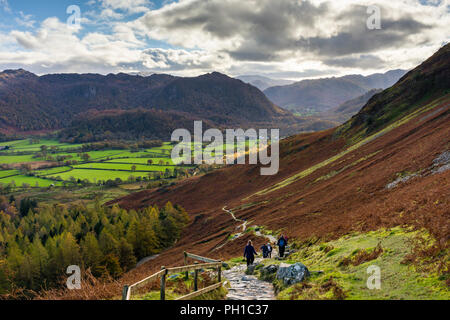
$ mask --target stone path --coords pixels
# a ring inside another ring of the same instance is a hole
[[[230,300],[274,300],[276,299],[273,286],[271,283],[259,280],[256,276],[244,274],[247,268],[246,264],[240,264],[228,270],[223,271],[223,275],[230,285],[231,286],[228,290],[227,299]],[[236,228],[243,230],[236,234],[234,239],[243,235],[247,227],[248,221],[236,218],[233,212],[223,207],[222,210],[228,213],[237,222],[241,222],[243,223]],[[272,236],[263,234],[259,231],[255,232],[255,234],[260,237],[264,237],[272,243],[273,249],[272,256],[278,255],[275,248],[276,238]],[[260,262],[262,258],[254,259],[256,264]]]
[[[262,281],[251,275],[246,275],[245,273],[247,266],[243,264],[232,267],[230,270],[223,271],[224,276],[229,283],[231,287],[228,289],[227,300],[275,300],[274,288],[272,284],[268,282]],[[255,263],[257,264],[260,259],[256,259]]]

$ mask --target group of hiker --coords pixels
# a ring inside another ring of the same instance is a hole
[[[258,255],[258,254],[252,244],[252,240],[249,240],[244,250],[244,257],[247,261],[247,265],[249,265],[253,264],[256,255]],[[286,236],[282,235],[281,236],[277,242],[279,257],[284,257],[285,250],[288,242],[288,238]],[[260,247],[262,254],[263,258],[271,258],[273,249],[270,243],[265,243]]]

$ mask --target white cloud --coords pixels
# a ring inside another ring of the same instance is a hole
[[[257,73],[292,79],[346,74],[379,72],[397,68],[411,68],[429,56],[450,38],[450,17],[446,5],[449,1],[429,1],[427,5],[420,5],[419,0],[347,0],[343,1],[321,0],[298,1],[288,0],[184,0],[169,2],[160,9],[153,9],[150,0],[91,0],[91,4],[100,4],[100,10],[83,13],[83,27],[86,22],[91,32],[70,29],[56,18],[47,18],[33,32],[15,31],[2,37],[9,45],[0,47],[0,67],[19,66],[38,72],[114,72],[132,70],[170,73],[184,75],[195,75],[215,70],[235,75],[247,73]],[[366,29],[367,5],[379,5],[382,9],[382,30],[370,30]],[[135,13],[140,13],[141,17],[129,22],[123,21]],[[31,16],[22,15],[22,21],[33,21]],[[8,3],[0,0],[0,4]]]
[[[150,11],[140,19],[145,27],[149,38],[165,41],[177,47],[203,50],[211,54],[228,54],[237,67],[257,62],[274,65],[274,62],[281,62],[280,66],[289,66],[299,72],[312,63],[321,71],[331,67],[326,62],[345,71],[360,72],[386,70],[391,68],[404,67],[409,68],[426,58],[450,38],[450,17],[445,2],[436,2],[431,6],[420,5],[418,0],[393,1],[389,0],[350,0],[344,1],[314,0],[297,2],[289,0],[250,0],[246,1],[234,0],[182,0],[157,10]],[[382,10],[382,30],[368,30],[366,26],[368,15],[366,11],[369,5],[378,5]]]
[[[8,0],[0,0],[0,5],[3,9],[6,12],[11,13],[12,11],[9,5]]]
[[[19,64],[23,67],[40,73],[53,72],[96,72],[107,73],[113,71],[120,71],[141,66],[141,50],[137,48],[137,44],[117,38],[113,35],[107,35],[94,32],[88,33],[82,37],[77,34],[78,30],[71,28],[56,18],[47,18],[36,32],[13,31],[10,35],[23,49],[12,52],[0,51],[0,64],[8,66],[15,66]]]
[[[29,28],[33,27],[36,22],[37,21],[33,20],[33,16],[30,14],[25,14],[21,11],[19,11],[19,15],[21,15],[14,20],[19,24],[17,25],[23,26]]]

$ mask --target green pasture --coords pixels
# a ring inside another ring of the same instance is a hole
[[[19,171],[17,170],[2,170],[4,171],[0,171],[0,179],[6,177],[13,175],[15,175],[19,174]]]
[[[175,168],[172,166],[146,165],[136,164],[124,164],[116,163],[102,162],[100,163],[95,162],[91,163],[86,163],[78,165],[73,166],[74,168],[79,169],[100,169],[113,170],[111,171],[118,170],[126,170],[131,172],[134,165],[136,171],[164,171],[167,169],[172,170]]]
[[[148,173],[144,172],[117,171],[101,170],[77,169],[67,172],[46,176],[49,178],[54,178],[52,179],[60,178],[66,181],[70,181],[71,177],[82,180],[87,180],[94,183],[101,180],[105,181],[110,180],[114,180],[119,177],[122,181],[126,181],[131,176],[136,177],[134,178],[148,176]]]
[[[159,164],[161,160],[165,165],[168,161],[171,166],[173,162],[171,158],[155,158],[151,157],[153,158],[118,158],[106,161],[106,163],[118,163],[137,164],[147,164],[149,160],[152,160],[152,164]]]
[[[71,167],[65,166],[61,166],[63,167],[58,167],[46,169],[38,170],[34,171],[35,174],[39,176],[44,176],[56,174],[71,170],[72,170]]]
[[[19,140],[7,142],[0,143],[0,146],[9,146],[12,148],[7,151],[22,151],[20,152],[29,151],[40,151],[41,146],[44,145],[50,148],[53,147],[57,147],[60,149],[65,149],[78,148],[82,146],[81,144],[75,144],[61,143],[56,140],[52,140],[40,139],[38,143],[32,144],[28,138],[23,140]]]
[[[31,154],[29,155],[0,155],[0,164],[9,164],[22,163],[31,162],[40,161],[39,159],[33,158],[33,155]]]
[[[22,175],[16,175],[18,176],[14,176],[6,178],[0,178],[0,184],[8,185],[14,182],[14,183],[16,187],[20,187],[24,184],[27,184],[32,187],[48,187],[51,185],[60,186],[63,184],[60,182],[58,182],[46,179],[42,179],[40,178]]]

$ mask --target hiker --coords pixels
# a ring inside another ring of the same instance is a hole
[[[269,249],[266,244],[263,244],[260,249],[261,249],[263,256],[263,258],[267,258],[269,254]]]
[[[268,258],[272,258],[272,254],[273,248],[272,248],[270,243],[267,243],[268,253]]]
[[[244,254],[244,258],[246,258],[247,262],[247,266],[253,264],[254,260],[254,256],[257,255],[257,254],[252,244],[252,242],[253,241],[249,240],[247,246],[245,247]]]
[[[281,236],[278,241],[277,244],[279,248],[279,256],[282,257],[284,256],[285,249],[287,244],[287,241],[283,234]]]

